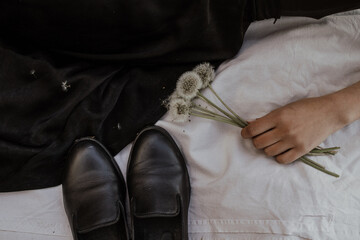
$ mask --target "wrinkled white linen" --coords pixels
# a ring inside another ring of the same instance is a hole
[[[299,162],[289,165],[281,165],[254,148],[249,140],[242,139],[238,128],[209,120],[192,117],[191,122],[181,123],[173,123],[167,114],[157,124],[169,131],[180,147],[187,161],[192,187],[191,202],[189,212],[189,239],[199,240],[218,239],[276,240],[321,239],[360,239],[360,121],[357,121],[328,137],[321,147],[341,146],[340,152],[334,157],[313,157],[313,159],[342,176],[336,179]],[[351,15],[331,16],[318,20],[296,17],[282,18],[273,25],[271,20],[253,23],[246,34],[244,44],[238,55],[220,66],[213,87],[237,113],[247,119],[254,119],[262,116],[274,109],[302,98],[319,96],[339,90],[360,80],[360,12],[356,11]],[[62,203],[61,186],[53,188],[39,190],[0,194],[0,240],[30,239],[65,240],[72,239],[70,230]],[[124,174],[131,144],[115,157]],[[215,101],[215,99],[207,89],[204,94]]]

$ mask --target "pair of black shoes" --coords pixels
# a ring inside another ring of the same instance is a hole
[[[187,220],[190,197],[190,183],[185,161],[175,142],[165,130],[159,127],[153,126],[143,130],[136,138],[130,154],[127,172],[127,191],[125,181],[117,164],[112,156],[101,143],[91,138],[83,138],[77,141],[71,149],[66,166],[63,187],[64,206],[70,223],[74,240],[125,240],[129,239],[140,240],[178,240],[188,239]],[[128,193],[130,205],[130,217],[131,223],[127,225],[126,208],[126,191]]]

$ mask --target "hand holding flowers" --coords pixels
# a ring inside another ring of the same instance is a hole
[[[218,95],[210,85],[215,76],[213,68],[210,64],[206,63],[199,65],[190,72],[184,73],[178,80],[176,91],[170,96],[168,106],[174,121],[185,122],[191,115],[214,120],[222,122],[243,128],[242,135],[245,138],[252,138],[254,144],[256,148],[263,149],[268,156],[275,156],[278,162],[283,163],[289,163],[297,159],[321,171],[336,177],[340,175],[327,171],[325,167],[309,159],[307,156],[316,155],[334,155],[339,148],[338,147],[325,149],[318,147],[311,149],[311,146],[315,146],[319,144],[327,137],[327,132],[332,133],[333,129],[315,129],[310,126],[316,126],[326,128],[327,125],[322,122],[332,120],[318,114],[316,119],[310,115],[314,112],[308,110],[312,108],[320,113],[325,113],[329,110],[322,107],[323,102],[318,99],[307,99],[294,103],[288,105],[278,109],[261,118],[249,123],[237,115]],[[220,107],[201,93],[200,90],[208,87],[224,107]],[[198,99],[206,104],[206,107],[195,103],[194,99]],[[305,139],[313,139],[306,144],[302,144]]]
[[[311,151],[314,146],[317,146],[333,133],[344,126],[338,121],[331,101],[328,101],[327,96],[322,97],[309,98],[294,102],[277,109],[262,117],[251,122],[250,125],[242,130],[242,136],[247,139],[251,138],[255,147],[259,149],[263,149],[267,156],[275,157],[278,162],[283,163],[290,163]]]

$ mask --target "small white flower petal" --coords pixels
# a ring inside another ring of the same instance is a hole
[[[63,91],[66,92],[67,92],[70,87],[71,89],[71,85],[66,83],[68,82],[67,81],[63,81],[65,82],[62,82],[61,86]]]
[[[175,90],[174,92],[163,101],[162,105],[165,106],[169,111],[170,105],[170,103],[172,99],[179,98],[179,97],[176,92]]]

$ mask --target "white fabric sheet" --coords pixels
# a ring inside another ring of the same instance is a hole
[[[341,175],[337,180],[300,162],[296,162],[290,165],[281,165],[254,148],[250,141],[242,139],[238,128],[209,120],[192,117],[191,121],[183,124],[175,123],[166,115],[157,124],[169,131],[180,147],[187,161],[192,187],[191,202],[189,212],[189,239],[199,240],[217,239],[278,240],[318,239],[349,240],[360,239],[360,121],[357,121],[328,137],[322,147],[341,146],[340,152],[335,157],[314,157],[315,160]],[[319,96],[336,91],[360,80],[360,12],[356,11],[351,15],[331,16],[318,20],[306,18],[281,18],[274,26],[271,20],[256,22],[251,25],[246,35],[243,47],[235,58],[222,64],[218,70],[213,87],[237,113],[247,119],[255,119],[283,105],[303,98]],[[60,187],[39,190],[0,194],[0,240],[44,240],[72,240],[70,229],[63,208],[61,191]],[[115,157],[124,174],[131,145],[129,145]],[[215,100],[208,90],[203,93]]]

